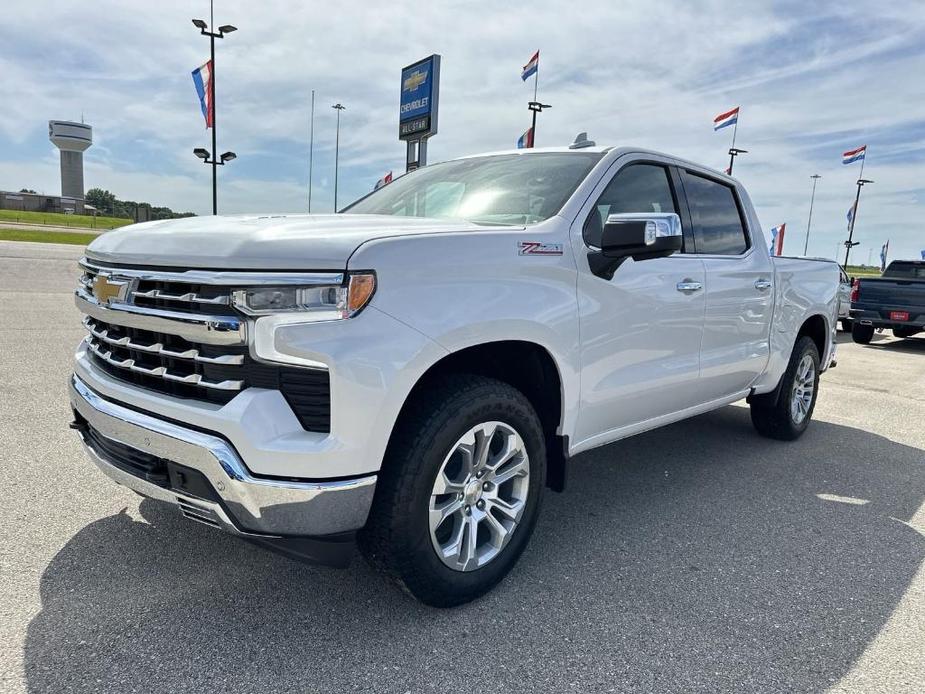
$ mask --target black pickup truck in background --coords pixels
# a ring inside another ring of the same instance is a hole
[[[896,260],[890,263],[880,278],[855,278],[852,285],[850,316],[852,323],[852,337],[856,343],[869,344],[876,329],[892,329],[894,336],[901,338],[909,338],[925,329],[925,261]]]

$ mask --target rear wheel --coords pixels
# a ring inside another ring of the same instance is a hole
[[[874,334],[874,327],[870,325],[865,325],[855,322],[852,326],[852,338],[855,343],[862,344],[869,344]]]
[[[403,413],[384,461],[369,519],[359,538],[361,550],[371,564],[390,575],[411,594],[426,604],[442,607],[458,605],[479,597],[505,578],[525,548],[535,525],[545,481],[546,457],[542,426],[532,406],[523,394],[501,381],[472,375],[454,375],[436,382],[412,401]]]
[[[915,335],[920,331],[916,328],[893,328],[893,335],[898,338],[904,339],[905,338],[909,338]]]
[[[753,398],[751,404],[751,418],[754,426],[761,435],[780,440],[794,440],[801,436],[808,426],[814,409],[818,390],[820,360],[817,347],[811,338],[803,336],[796,343],[786,370],[782,377],[781,386],[775,402],[772,394]]]

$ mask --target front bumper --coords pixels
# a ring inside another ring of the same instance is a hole
[[[366,521],[375,488],[376,474],[342,480],[320,481],[254,477],[226,439],[140,412],[102,397],[75,375],[71,378],[69,392],[78,430],[91,459],[110,478],[142,495],[176,505],[186,517],[287,553],[331,564],[343,564],[352,549],[347,541]],[[166,475],[141,474],[132,461],[163,466]]]

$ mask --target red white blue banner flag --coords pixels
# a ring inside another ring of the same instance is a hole
[[[720,114],[714,118],[714,131],[736,124],[740,107],[737,107],[729,111]]]
[[[539,51],[537,51],[531,58],[527,64],[523,67],[521,76],[523,81],[525,81],[531,76],[537,73],[538,69]]]
[[[769,248],[770,255],[777,256],[782,255],[786,223],[775,227],[770,230],[771,236],[771,242]]]
[[[862,147],[852,150],[843,153],[843,164],[847,165],[856,161],[865,159],[866,151],[866,145],[862,146]]]
[[[192,76],[200,101],[202,113],[205,119],[207,129],[213,126],[214,113],[212,99],[212,61],[210,60],[192,72]]]
[[[850,229],[851,222],[854,217],[856,209],[856,201],[849,207],[846,217],[848,222],[848,228]]]
[[[386,175],[379,179],[375,185],[374,190],[376,190],[392,182],[393,178],[393,172],[391,171],[386,174]]]
[[[524,133],[520,137],[517,142],[517,149],[526,148],[533,148],[534,136],[533,132],[533,128],[531,127]]]

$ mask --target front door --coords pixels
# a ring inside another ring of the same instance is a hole
[[[652,161],[635,161],[624,164],[608,183],[589,212],[577,221],[573,241],[579,264],[578,290],[580,323],[581,377],[581,404],[573,445],[584,448],[616,438],[629,428],[645,428],[646,423],[702,403],[698,390],[701,345],[705,309],[706,279],[703,261],[695,255],[682,252],[669,257],[637,261],[628,258],[608,281],[589,272],[584,246],[599,247],[603,224],[610,213],[679,212],[678,198],[668,167]],[[685,227],[685,245],[691,230]]]

